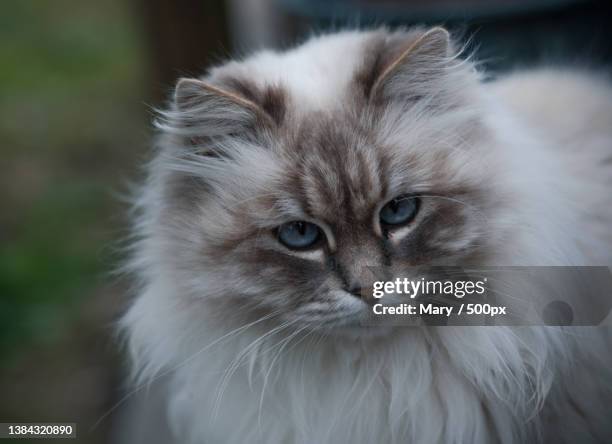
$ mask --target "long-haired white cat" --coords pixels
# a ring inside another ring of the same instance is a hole
[[[266,51],[213,68],[202,79],[180,79],[170,108],[161,114],[157,150],[137,204],[136,242],[131,268],[140,280],[139,293],[122,321],[140,384],[165,374],[165,409],[177,443],[369,443],[612,442],[612,334],[603,327],[400,327],[378,331],[361,325],[371,308],[361,295],[363,265],[608,265],[612,263],[612,89],[604,80],[581,73],[546,70],[520,73],[485,83],[472,61],[462,58],[442,28],[391,31],[345,32],[317,37],[288,52]]]

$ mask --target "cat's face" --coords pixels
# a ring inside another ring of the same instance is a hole
[[[168,169],[164,196],[166,245],[165,253],[184,286],[196,300],[215,305],[221,316],[239,311],[253,317],[270,316],[282,322],[315,328],[355,326],[370,314],[372,274],[367,267],[385,268],[388,280],[415,265],[465,264],[486,253],[488,200],[480,148],[486,141],[486,131],[479,127],[477,113],[463,105],[469,84],[455,85],[451,82],[464,81],[469,74],[449,64],[447,35],[440,31],[422,39],[406,54],[400,53],[386,61],[366,59],[342,92],[338,104],[330,109],[303,109],[282,85],[260,85],[225,73],[216,77],[216,87],[194,80],[181,81],[177,89],[177,106],[165,127],[174,142],[160,165]],[[414,77],[417,69],[422,69],[429,85],[399,85],[403,75]],[[390,46],[391,37],[373,36],[368,44]],[[216,128],[217,134],[203,134],[202,128]]]

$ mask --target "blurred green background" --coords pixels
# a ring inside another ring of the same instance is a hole
[[[77,421],[85,423],[105,409],[120,386],[109,363],[115,359],[110,331],[112,322],[122,304],[122,284],[115,278],[108,278],[116,258],[113,247],[125,228],[118,194],[126,190],[127,179],[134,176],[134,167],[147,145],[146,81],[143,42],[131,7],[126,1],[108,0],[104,2],[59,0],[48,1],[20,0],[3,2],[0,17],[0,331],[0,420],[5,421]]]
[[[48,2],[22,0],[4,4],[0,27],[0,133],[2,137],[2,159],[0,177],[4,206],[0,219],[3,247],[0,256],[1,293],[5,296],[0,302],[0,348],[4,361],[11,358],[24,341],[54,341],[61,332],[62,318],[68,315],[64,307],[78,302],[79,296],[98,284],[91,279],[100,271],[104,248],[118,222],[110,216],[117,203],[108,190],[120,189],[125,167],[143,145],[144,125],[142,101],[142,59],[137,37],[127,22],[126,14],[118,1],[108,1],[104,14],[92,14],[83,2],[58,1]]]
[[[486,57],[493,53],[504,67],[537,59],[536,42],[546,49],[562,48],[561,54],[609,63],[612,58],[610,2],[580,0],[559,2],[559,9],[544,1],[548,7],[486,18],[475,10],[480,0],[455,1],[451,20],[447,1],[386,1],[378,3],[366,0],[305,1],[291,0],[48,0],[3,0],[0,11],[0,422],[66,421],[78,423],[78,442],[94,444],[121,442],[116,424],[119,410],[112,409],[124,392],[124,366],[113,333],[113,323],[129,301],[126,279],[112,274],[121,260],[121,240],[127,233],[125,196],[130,182],[141,178],[139,167],[149,156],[151,107],[162,104],[177,76],[201,74],[209,63],[224,59],[234,51],[245,52],[261,46],[285,47],[314,28],[340,27],[347,23],[446,23],[474,37],[474,48],[484,48]]]
[[[0,422],[77,422],[78,439],[72,442],[95,443],[119,442],[114,406],[124,394],[125,359],[120,353],[113,325],[129,300],[127,279],[114,273],[123,258],[121,248],[128,229],[126,197],[131,183],[142,178],[141,165],[149,158],[151,108],[162,104],[177,76],[201,71],[215,51],[228,47],[224,1],[109,0],[102,2],[91,0],[6,0],[1,3],[0,22]]]

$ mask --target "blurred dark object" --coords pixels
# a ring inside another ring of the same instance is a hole
[[[612,2],[592,0],[336,0],[181,0],[170,2],[159,0],[138,0],[148,37],[152,67],[152,95],[154,103],[164,99],[179,75],[201,75],[207,67],[232,55],[248,53],[263,46],[281,48],[300,40],[313,29],[322,31],[356,26],[365,27],[384,24],[392,26],[411,25],[444,25],[461,38],[470,42],[469,51],[475,51],[478,58],[489,70],[499,71],[518,66],[538,64],[568,64],[572,66],[609,65],[612,61]]]
[[[156,103],[165,98],[178,77],[199,75],[217,57],[229,54],[229,41],[225,2],[221,0],[138,0],[139,14],[142,14],[150,53],[152,100]]]
[[[486,67],[495,70],[504,70],[517,65],[527,65],[538,63],[583,65],[588,64],[609,64],[612,60],[612,33],[611,20],[612,2],[588,0],[414,0],[395,1],[391,0],[277,0],[277,5],[286,15],[299,23],[295,33],[299,34],[310,28],[325,30],[345,27],[368,26],[379,24],[400,25],[443,25],[465,38],[471,38],[471,49],[476,50],[478,59],[483,60]]]
[[[612,60],[612,2],[601,0],[374,0],[180,0],[169,2],[162,0],[138,0],[139,10],[144,20],[150,55],[151,70],[152,100],[157,103],[166,98],[177,77],[184,75],[200,75],[210,65],[234,54],[242,54],[265,46],[284,47],[302,38],[312,30],[324,30],[385,24],[392,26],[411,25],[444,25],[460,37],[470,41],[469,51],[475,51],[478,58],[490,70],[498,71],[536,63],[609,66]]]

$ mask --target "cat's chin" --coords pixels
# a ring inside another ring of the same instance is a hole
[[[386,337],[397,332],[397,327],[381,322],[376,317],[372,317],[371,307],[362,301],[357,306],[353,305],[356,299],[352,296],[347,296],[346,301],[351,301],[351,310],[343,314],[338,314],[334,319],[327,322],[316,322],[314,327],[308,328],[318,332],[328,337],[343,339],[362,339]]]
[[[395,329],[396,328],[389,326],[372,326],[357,324],[352,324],[346,325],[325,328],[324,331],[325,335],[332,335],[338,338],[347,339],[352,339],[356,340],[360,339],[377,338],[392,335]]]

